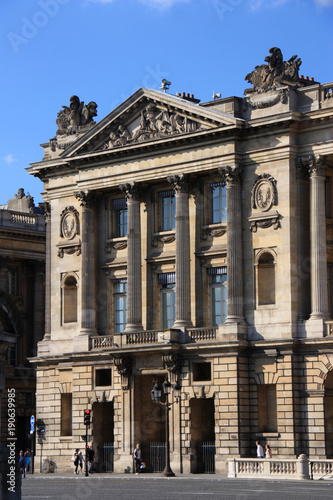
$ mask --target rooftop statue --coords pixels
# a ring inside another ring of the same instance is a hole
[[[269,64],[265,64],[258,66],[256,66],[254,70],[245,77],[248,82],[253,84],[253,90],[256,92],[263,92],[285,86],[297,87],[302,86],[299,77],[298,72],[302,62],[296,55],[292,56],[288,61],[283,61],[283,56],[281,50],[277,46],[269,49],[270,55],[265,58],[265,61]]]
[[[70,106],[63,106],[62,105],[63,109],[59,111],[58,116],[56,122],[58,126],[57,135],[70,135],[74,134],[78,131],[80,127],[88,125],[95,123],[93,119],[97,114],[97,104],[92,101],[85,105],[83,101],[81,103],[80,98],[74,95],[70,99]]]

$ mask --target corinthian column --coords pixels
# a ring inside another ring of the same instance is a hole
[[[48,341],[51,339],[51,206],[47,201],[46,203],[40,203],[40,208],[44,211],[45,215],[46,229],[46,245],[45,268],[45,330],[43,340]]]
[[[79,201],[82,208],[81,216],[82,220],[82,233],[81,256],[81,328],[80,335],[96,334],[96,279],[95,272],[96,268],[95,263],[95,227],[94,216],[93,197],[91,193],[81,191],[74,194]]]
[[[325,180],[326,180],[324,163],[322,158],[310,157],[308,167],[310,175],[310,213],[311,257],[311,313],[310,320],[327,320],[328,316],[327,261],[326,236],[325,195]]]
[[[167,179],[173,186],[175,190],[176,206],[176,214],[175,218],[176,226],[176,249],[175,264],[176,298],[176,316],[173,328],[183,329],[192,326],[191,319],[190,260],[190,245],[189,222],[189,178],[184,174],[167,177]]]
[[[140,212],[140,190],[138,185],[134,183],[120,185],[119,188],[125,193],[127,201],[128,219],[127,250],[127,321],[125,331],[127,333],[139,331],[143,329],[142,322],[142,283],[141,260],[141,235]]]
[[[225,178],[227,189],[227,295],[228,299],[226,324],[233,323],[244,323],[243,306],[243,278],[242,255],[242,218],[241,195],[241,171],[239,167],[232,167],[228,166],[219,169],[220,174]]]

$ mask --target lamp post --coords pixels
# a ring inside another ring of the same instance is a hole
[[[170,452],[169,429],[169,412],[171,407],[174,403],[179,401],[180,393],[181,388],[177,381],[173,387],[175,397],[175,401],[169,404],[169,397],[171,390],[171,384],[166,376],[165,380],[162,385],[165,396],[165,402],[160,401],[162,391],[161,387],[158,382],[153,381],[153,388],[151,391],[151,395],[152,401],[159,405],[165,412],[165,434],[166,442],[165,463],[165,467],[162,473],[162,476],[167,477],[174,477],[175,475],[171,468],[170,463]]]

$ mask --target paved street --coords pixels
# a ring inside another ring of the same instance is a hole
[[[272,500],[313,500],[317,498],[324,500],[333,499],[333,479],[329,481],[282,481],[235,479],[228,479],[224,476],[212,475],[201,475],[181,476],[173,478],[162,478],[157,475],[127,475],[103,474],[93,475],[89,477],[64,474],[27,476],[29,477],[23,481],[22,500],[83,500],[87,499],[108,500],[135,500],[139,498],[143,500],[178,500],[182,499],[197,500],[209,499],[252,500],[258,500],[258,498],[268,498]]]

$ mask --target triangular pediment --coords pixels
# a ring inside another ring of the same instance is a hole
[[[187,100],[158,91],[144,88],[139,90],[82,136],[67,147],[61,155],[62,158],[71,158],[96,152],[111,152],[124,148],[128,149],[139,144],[168,140],[175,137],[218,128],[234,126],[241,120],[225,113],[205,108]]]

